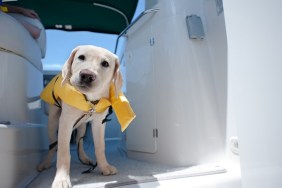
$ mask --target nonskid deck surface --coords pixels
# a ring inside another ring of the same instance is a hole
[[[119,170],[118,174],[111,176],[102,176],[97,167],[93,172],[86,174],[81,173],[90,167],[81,164],[77,157],[75,146],[71,146],[71,154],[72,158],[71,167],[71,180],[73,187],[89,187],[93,188],[102,187],[115,187],[134,184],[158,181],[161,180],[166,180],[189,177],[213,174],[224,173],[226,170],[222,167],[213,164],[209,165],[205,165],[190,167],[177,167],[134,160],[127,157],[125,152],[119,146],[119,141],[107,141],[106,144],[107,145],[106,152],[108,162],[115,166]],[[40,173],[34,181],[29,184],[28,188],[37,188],[39,187],[44,188],[51,187],[51,185],[55,175],[55,164],[54,162],[51,168]],[[94,154],[93,149],[93,143],[86,145],[88,154],[92,159]]]

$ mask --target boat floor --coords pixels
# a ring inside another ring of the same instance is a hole
[[[115,187],[126,187],[130,188],[141,187],[157,187],[161,185],[170,187],[176,183],[180,185],[176,187],[186,187],[190,184],[196,184],[192,181],[197,181],[199,185],[205,183],[210,182],[207,187],[214,187],[210,186],[215,182],[216,178],[221,182],[220,187],[225,187],[222,183],[222,178],[227,186],[231,181],[233,185],[240,185],[238,178],[230,177],[230,174],[226,173],[226,169],[221,166],[213,164],[208,164],[196,166],[184,167],[179,167],[135,160],[127,157],[125,150],[121,149],[119,142],[121,141],[114,141],[106,141],[106,153],[108,161],[118,169],[118,174],[111,176],[102,176],[97,167],[93,172],[86,174],[81,173],[90,168],[80,163],[77,156],[75,146],[71,144],[71,169],[70,171],[71,181],[74,188],[82,188]],[[55,161],[51,168],[39,173],[37,177],[26,187],[31,188],[35,188],[42,187],[40,188],[51,187],[55,174]],[[93,143],[89,143],[84,146],[89,157],[93,158],[94,154],[93,149]],[[206,186],[196,186],[199,187],[204,187]]]

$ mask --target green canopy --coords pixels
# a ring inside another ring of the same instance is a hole
[[[70,31],[90,31],[97,32],[114,34],[118,34],[127,27],[127,26],[131,21],[137,6],[138,0],[20,0],[15,2],[11,2],[7,3],[35,10],[39,15],[42,22],[46,29],[56,29]]]

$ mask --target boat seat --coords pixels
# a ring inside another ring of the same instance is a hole
[[[43,88],[43,71],[41,59],[44,58],[46,51],[46,33],[43,26],[39,20],[30,18],[19,14],[8,14],[0,11],[0,62],[1,66],[0,73],[0,122],[21,123],[38,123],[42,117],[40,117],[41,109],[41,102],[39,97],[40,93]],[[22,21],[26,22],[40,29],[40,35],[37,39],[33,38],[28,30],[20,23]]]

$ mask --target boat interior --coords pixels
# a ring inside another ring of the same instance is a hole
[[[245,180],[247,186],[249,181],[242,178],[241,172],[248,167],[244,162],[252,159],[248,153],[249,135],[243,133],[244,127],[241,110],[246,101],[235,98],[242,93],[235,89],[248,73],[243,71],[241,80],[237,80],[236,74],[240,71],[230,59],[235,57],[238,52],[229,48],[234,41],[231,23],[235,23],[230,10],[234,7],[232,3],[220,0],[144,0],[144,10],[133,19],[138,1],[118,1],[114,3],[108,0],[90,1],[80,1],[85,7],[81,13],[84,19],[88,18],[88,22],[81,21],[80,25],[68,23],[68,19],[75,19],[66,5],[75,7],[79,1],[22,0],[14,2],[2,2],[34,9],[39,13],[41,20],[33,19],[19,14],[0,12],[0,67],[0,187],[11,188],[27,188],[51,187],[56,172],[56,159],[50,168],[40,173],[35,169],[49,149],[47,126],[48,105],[39,98],[42,88],[60,71],[56,70],[44,70],[42,60],[46,55],[47,29],[63,30],[67,32],[84,31],[115,34],[117,38],[115,52],[119,57],[125,82],[123,89],[137,117],[123,133],[114,114],[111,117],[111,121],[107,123],[105,136],[107,160],[118,168],[118,174],[111,176],[102,176],[98,168],[90,173],[82,173],[90,167],[81,164],[77,156],[77,148],[73,136],[70,142],[71,146],[71,180],[73,187],[121,187],[125,188],[150,187],[186,187],[209,188],[240,188]],[[95,162],[94,147],[91,131],[87,131],[84,142],[87,153]],[[23,27],[19,20],[26,22],[40,29],[40,36],[36,39]],[[96,14],[105,14],[105,16],[91,15],[87,3],[97,8]],[[54,7],[54,15],[43,10]],[[241,157],[241,142],[245,156],[243,163]],[[241,141],[239,151],[238,130],[241,130]],[[106,18],[102,21],[93,21],[95,16],[99,19]],[[61,17],[57,9],[62,9]],[[87,130],[92,125],[88,123]],[[58,20],[57,24],[51,20]]]

